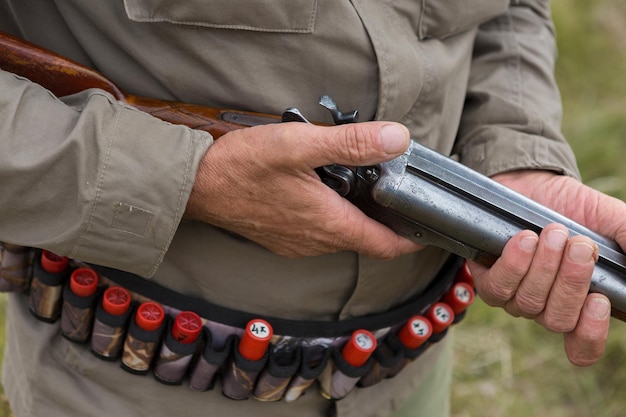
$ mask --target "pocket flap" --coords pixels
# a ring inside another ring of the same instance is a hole
[[[231,29],[271,32],[311,33],[313,29],[317,7],[317,0],[256,0],[252,2],[248,0],[187,0],[183,2],[174,0],[124,0],[127,16],[132,20],[138,22],[163,22],[176,24]]]

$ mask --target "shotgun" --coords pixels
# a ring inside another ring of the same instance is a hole
[[[617,243],[598,234],[558,213],[541,205],[473,170],[412,140],[408,149],[402,156],[376,166],[352,167],[334,165],[317,168],[322,181],[353,203],[369,216],[386,225],[396,232],[420,244],[437,246],[468,259],[472,259],[489,266],[499,257],[506,242],[515,234],[524,229],[529,229],[539,233],[547,225],[554,222],[562,224],[568,228],[571,236],[584,235],[595,241],[599,249],[599,257],[593,273],[590,291],[605,294],[612,302],[612,316],[626,322],[626,256]],[[0,69],[20,75],[43,86],[59,97],[71,94],[90,88],[99,88],[112,94],[115,98],[163,120],[207,131],[216,139],[232,130],[261,124],[291,121],[310,122],[295,108],[288,109],[280,116],[214,108],[183,103],[165,101],[126,94],[100,73],[30,43],[0,32]],[[356,112],[345,114],[340,112],[329,96],[323,96],[319,103],[330,110],[336,123],[356,122]]]

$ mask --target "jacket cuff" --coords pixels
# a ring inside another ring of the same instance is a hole
[[[79,259],[127,271],[146,277],[152,276],[164,257],[183,215],[195,178],[198,164],[213,141],[208,133],[190,129],[184,126],[169,124],[118,102],[119,108],[105,148],[95,187],[95,195],[81,234],[70,256]]]

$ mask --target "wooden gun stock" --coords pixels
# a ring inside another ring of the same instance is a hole
[[[281,122],[279,116],[214,108],[205,106],[140,97],[124,93],[111,81],[97,71],[63,57],[55,53],[0,31],[0,69],[19,75],[41,85],[58,97],[74,94],[92,88],[101,89],[111,94],[117,99],[167,122],[185,125],[191,128],[208,131],[215,139],[230,131],[254,125]]]

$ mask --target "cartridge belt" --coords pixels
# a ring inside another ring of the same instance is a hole
[[[457,257],[451,257],[446,263],[428,288],[417,298],[386,312],[337,321],[292,320],[278,317],[265,316],[227,308],[214,304],[202,299],[182,294],[130,273],[106,267],[90,265],[102,276],[107,278],[131,291],[150,299],[179,310],[192,310],[204,318],[217,321],[230,326],[242,328],[251,320],[255,318],[263,318],[271,323],[276,334],[297,337],[320,338],[330,338],[348,335],[359,329],[376,330],[394,326],[415,314],[423,313],[423,308],[437,301],[447,291],[461,266],[462,260]]]
[[[226,308],[196,297],[184,295],[130,273],[73,260],[64,272],[50,273],[41,266],[42,251],[3,245],[0,275],[0,291],[21,291],[29,296],[29,307],[34,316],[44,321],[54,322],[60,318],[62,334],[71,341],[90,344],[92,352],[101,359],[121,362],[122,368],[136,374],[153,373],[157,380],[166,384],[178,385],[186,381],[191,389],[199,391],[211,390],[220,375],[223,395],[233,399],[254,398],[263,401],[295,401],[317,380],[325,398],[342,399],[356,386],[368,386],[395,375],[424,351],[444,337],[450,325],[461,320],[469,303],[461,308],[451,306],[450,298],[458,295],[457,285],[464,284],[463,291],[471,293],[465,301],[473,302],[473,286],[464,272],[463,259],[453,256],[447,261],[430,285],[420,296],[386,312],[339,321],[306,321],[267,316]],[[149,307],[158,307],[165,320],[150,328],[140,316]],[[128,303],[119,303],[120,312],[110,307],[124,298],[127,293]],[[251,355],[260,342],[261,350]],[[90,285],[95,288],[89,294],[86,289]],[[271,332],[250,334],[259,330]]]

